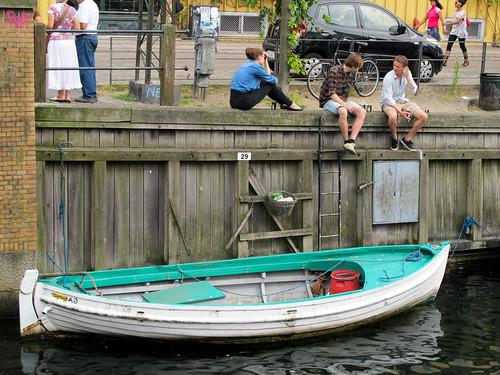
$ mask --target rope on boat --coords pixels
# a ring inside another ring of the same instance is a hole
[[[479,223],[473,218],[470,215],[469,217],[465,217],[463,222],[461,231],[458,238],[457,242],[454,248],[452,253],[449,258],[450,259],[452,258],[463,234],[464,234],[464,240],[466,234],[470,233],[470,232],[472,228],[472,224],[475,224],[492,236],[496,239],[500,239],[486,229]]]
[[[277,292],[273,293],[265,294],[246,294],[233,292],[225,290],[219,287],[216,288],[225,293],[239,296],[250,297],[258,297],[271,296],[280,294],[288,292],[302,287],[305,285],[315,282],[323,276],[325,275],[333,269],[338,266],[344,262],[343,259],[336,264],[316,277],[301,284],[297,286]],[[186,272],[182,270],[180,266],[176,264],[177,269],[173,269],[169,267],[161,267],[166,268],[181,273],[182,277],[185,275],[197,281],[203,281],[190,275]]]
[[[67,273],[67,260],[66,239],[66,235],[65,226],[66,222],[65,213],[65,185],[64,162],[64,152],[63,145],[70,146],[72,149],[73,146],[71,142],[62,142],[57,146],[61,154],[60,165],[60,189],[61,199],[59,209],[59,216],[58,214],[59,221],[62,225],[63,245],[64,267],[64,272],[61,268],[56,262],[49,254],[46,249],[46,254],[50,261],[62,272]],[[66,277],[65,275],[63,281],[63,286],[65,285]]]
[[[60,169],[61,179],[60,178],[61,184],[61,188],[60,192],[61,196],[61,202],[59,208],[59,221],[62,222],[63,240],[63,244],[64,266],[64,272],[67,272],[67,267],[66,244],[65,221],[65,187],[64,164],[64,151],[61,144],[59,144],[58,147],[61,153]]]
[[[95,282],[92,276],[87,272],[85,272],[82,276],[81,282],[80,283],[80,287],[83,287],[83,281],[85,276],[89,276],[94,286],[96,293],[97,293],[101,296],[103,296],[103,292],[99,291]]]
[[[384,269],[385,276],[381,276],[379,279],[382,281],[387,282],[391,281],[394,279],[403,277],[405,274],[405,263],[408,261],[412,262],[421,260],[423,258],[423,254],[421,252],[421,248],[424,244],[420,244],[417,250],[414,252],[406,256],[402,261],[402,272],[400,275],[396,276],[389,276],[388,272]]]

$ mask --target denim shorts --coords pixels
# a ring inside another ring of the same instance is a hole
[[[337,115],[338,115],[338,109],[339,107],[343,107],[343,105],[336,102],[332,100],[329,100],[328,102],[323,105],[323,109],[327,110]],[[356,109],[360,108],[362,106],[352,101],[348,100],[344,102],[348,103],[346,104],[352,105],[356,107]],[[355,115],[355,112],[348,111],[353,115]]]
[[[428,28],[427,31],[428,35],[429,35],[435,38],[436,40],[441,41],[440,33],[439,31],[439,27],[437,28]]]

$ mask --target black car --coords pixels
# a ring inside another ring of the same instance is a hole
[[[398,55],[405,55],[409,60],[412,73],[417,78],[419,45],[422,41],[422,55],[420,77],[423,82],[430,80],[432,76],[441,71],[444,54],[438,41],[431,37],[414,30],[403,21],[391,12],[383,7],[373,3],[362,1],[331,0],[313,4],[309,9],[309,14],[313,21],[301,33],[299,43],[294,50],[302,59],[306,60],[306,70],[319,59],[326,59],[331,58],[334,51],[333,40],[346,40],[367,42],[367,45],[362,47],[360,53],[374,58],[377,62],[380,72],[384,74],[392,69],[393,58]],[[262,48],[269,52],[269,61],[272,69],[274,64],[276,43],[279,38],[279,21],[270,25]],[[348,55],[349,49],[353,47],[353,43],[343,42],[340,47],[339,54],[340,59]]]

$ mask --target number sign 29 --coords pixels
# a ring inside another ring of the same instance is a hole
[[[238,152],[237,156],[237,160],[240,161],[247,161],[251,160],[251,152]]]

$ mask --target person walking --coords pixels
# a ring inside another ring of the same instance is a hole
[[[469,65],[468,52],[465,43],[465,41],[468,35],[467,28],[467,18],[466,13],[463,7],[466,3],[466,0],[456,0],[455,3],[455,7],[456,9],[454,13],[453,20],[444,24],[444,26],[449,26],[448,29],[444,30],[445,35],[449,33],[448,42],[445,53],[444,61],[443,62],[443,66],[447,66],[448,59],[451,53],[452,46],[457,39],[459,40],[459,45],[462,51],[464,57],[464,61],[461,67],[465,67]]]
[[[328,71],[327,76],[321,85],[319,99],[319,106],[339,116],[339,126],[344,142],[343,148],[350,154],[356,154],[355,147],[355,143],[366,116],[366,110],[356,103],[348,99],[350,90],[353,84],[354,78],[354,74],[363,64],[363,59],[359,54],[353,53],[346,58],[343,64],[334,66]],[[347,117],[349,113],[357,117],[352,124],[351,134],[349,136],[349,126]]]
[[[302,111],[303,109],[286,96],[277,85],[278,79],[270,74],[271,70],[268,63],[268,54],[260,48],[247,47],[245,53],[249,61],[245,62],[235,73],[232,79],[230,97],[230,104],[232,108],[243,110],[249,110],[259,103],[267,96],[281,105],[281,109],[296,111]]]
[[[97,33],[76,34],[76,47],[78,55],[78,62],[80,67],[95,67],[95,53],[98,44]],[[79,3],[78,12],[78,16],[80,23],[81,30],[97,30],[99,19],[99,10],[96,4],[93,0],[75,0]],[[96,74],[95,70],[80,70],[80,78],[82,85],[82,97],[75,99],[76,102],[87,103],[93,103],[97,102]]]
[[[47,46],[47,59],[49,68],[58,67],[74,67],[78,66],[78,61],[74,38],[72,33],[66,32],[51,32]],[[82,87],[79,75],[78,70],[48,70],[48,83],[47,88],[57,90],[58,95],[50,100],[62,103],[71,103],[70,90]],[[47,28],[59,30],[80,30],[80,25],[75,8],[67,4],[65,0],[57,0],[56,4],[52,4],[47,11],[48,15],[48,21]]]
[[[412,127],[406,136],[399,141],[405,149],[412,151],[416,151],[415,147],[412,140],[416,133],[421,129],[428,119],[428,114],[421,109],[417,104],[410,101],[405,97],[405,92],[407,88],[414,95],[417,91],[418,87],[414,81],[410,70],[408,66],[408,59],[402,55],[397,55],[393,62],[393,69],[384,76],[380,104],[383,112],[388,116],[388,122],[391,133],[391,150],[398,150],[397,120],[399,115],[409,122],[413,119],[416,119]]]
[[[423,20],[416,24],[416,31],[420,26],[424,24],[428,21],[428,24],[426,30],[427,34],[435,38],[436,40],[441,41],[441,38],[439,30],[439,22],[440,20],[444,31],[444,22],[445,24],[444,18],[442,12],[443,7],[439,1],[440,0],[430,0],[431,7],[428,9],[426,14]]]

